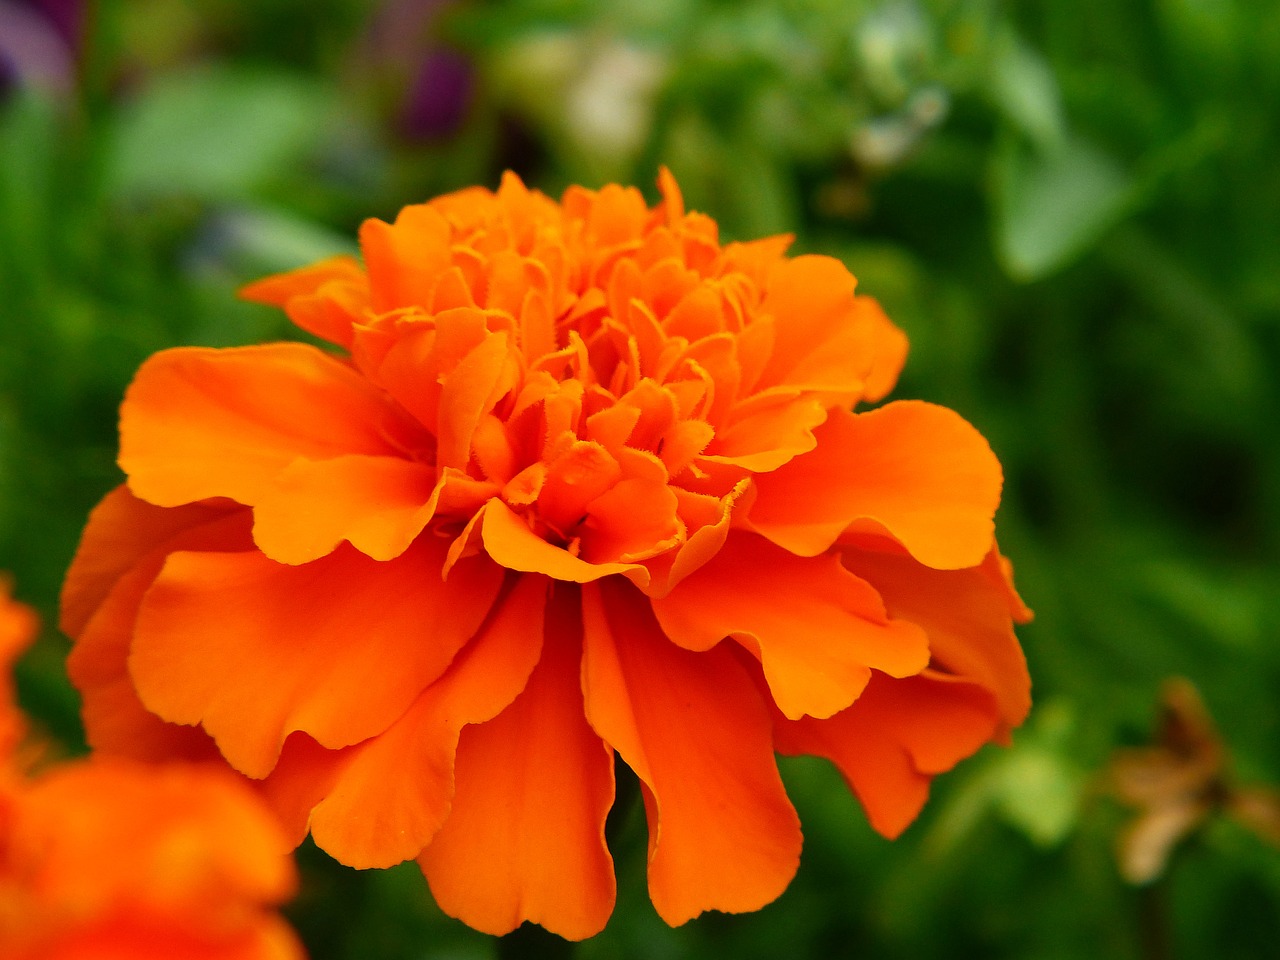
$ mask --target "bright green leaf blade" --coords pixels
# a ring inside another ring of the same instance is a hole
[[[1009,140],[995,155],[995,174],[993,183],[997,253],[1005,269],[1016,278],[1029,281],[1040,278],[1064,266],[1085,251],[1128,212],[1138,196],[1133,179],[1109,156],[1081,139],[1071,137],[1056,151],[1037,154]]]
[[[232,200],[252,196],[263,184],[285,172],[315,146],[329,108],[319,88],[312,83],[283,73],[266,73],[225,68],[205,69],[160,78],[120,115],[108,163],[108,184],[112,193],[119,196],[158,196],[178,194],[216,200]]]
[[[993,47],[988,82],[989,94],[997,107],[1008,120],[1042,150],[1060,149],[1066,137],[1066,127],[1059,89],[1052,68],[1040,53],[1010,30],[1003,33]]]

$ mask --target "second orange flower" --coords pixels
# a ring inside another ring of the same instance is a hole
[[[663,201],[651,209],[633,188],[569,189],[558,204],[508,174],[497,191],[467,189],[362,226],[362,261],[340,257],[250,285],[246,297],[282,307],[297,325],[339,351],[298,343],[160,352],[141,368],[122,405],[120,462],[128,480],[94,511],[65,586],[63,616],[91,743],[100,750],[142,757],[220,757],[260,785],[286,823],[348,865],[378,868],[416,857],[441,908],[483,931],[505,933],[527,919],[575,940],[602,929],[616,892],[603,824],[614,799],[615,752],[639,778],[649,823],[649,890],[659,915],[677,925],[706,910],[754,911],[778,896],[796,871],[802,834],[778,774],[775,753],[823,755],[839,767],[878,831],[896,836],[922,808],[931,778],[1023,721],[1030,687],[1012,623],[1027,616],[993,539],[1002,472],[986,441],[953,411],[907,400],[856,413],[891,390],[906,354],[906,340],[836,259],[785,256],[788,237],[721,245],[714,221],[686,210],[672,177],[661,176]]]

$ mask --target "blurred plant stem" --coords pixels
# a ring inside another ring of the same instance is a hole
[[[1167,880],[1162,877],[1139,889],[1138,908],[1139,937],[1142,960],[1170,960],[1173,956],[1168,919]]]
[[[573,956],[576,945],[536,925],[525,923],[511,933],[499,938],[497,942],[497,957],[501,960],[557,960]]]

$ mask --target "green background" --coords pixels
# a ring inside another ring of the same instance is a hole
[[[1007,472],[998,532],[1037,621],[1020,630],[1034,679],[1035,710],[1010,749],[990,748],[938,781],[923,817],[893,844],[874,835],[833,770],[814,760],[782,763],[808,838],[799,876],[779,901],[754,916],[707,916],[671,931],[655,916],[643,886],[643,818],[624,810],[618,844],[619,906],[605,933],[575,949],[580,957],[1182,958],[1275,956],[1280,928],[1280,854],[1231,818],[1215,815],[1179,848],[1159,881],[1138,889],[1119,878],[1113,847],[1128,814],[1109,797],[1103,772],[1113,750],[1149,739],[1161,680],[1185,675],[1201,689],[1231,754],[1233,783],[1280,785],[1280,162],[1280,5],[1239,0],[935,0],[359,2],[355,0],[151,1],[90,4],[69,82],[12,75],[0,98],[0,564],[46,621],[45,635],[18,668],[23,704],[70,753],[82,749],[76,701],[61,665],[68,643],[55,632],[57,590],[88,510],[117,481],[115,415],[124,386],[147,354],[174,344],[234,345],[292,336],[281,314],[234,298],[242,282],[351,247],[359,221],[467,184],[494,185],[505,167],[554,196],[569,183],[634,182],[652,199],[659,164],[673,168],[690,206],[716,217],[726,239],[793,231],[797,249],[838,255],[911,337],[912,353],[895,397],[921,397],[953,406],[989,437]],[[289,912],[315,958],[479,958],[556,949],[548,938],[494,941],[438,914],[415,867],[357,874],[304,846],[305,891]],[[412,89],[423,63],[445,58],[455,80]]]

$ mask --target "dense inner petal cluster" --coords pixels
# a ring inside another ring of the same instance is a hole
[[[330,349],[300,343],[165,351],[143,364],[122,405],[120,463],[129,480],[94,512],[64,592],[63,627],[78,641],[70,662],[95,746],[141,756],[220,756],[261,786],[295,831],[355,866],[383,866],[417,856],[441,906],[480,928],[501,933],[528,919],[575,938],[597,931],[612,908],[613,880],[602,824],[612,801],[615,751],[639,778],[650,823],[649,887],[660,915],[676,924],[706,909],[753,910],[777,896],[794,871],[801,835],[777,773],[774,752],[826,755],[841,769],[877,828],[892,836],[917,814],[932,776],[1022,721],[1030,699],[1012,621],[1026,618],[993,539],[1001,469],[982,436],[951,410],[910,400],[854,413],[891,390],[906,355],[906,339],[834,258],[785,255],[789,237],[721,245],[713,220],[688,211],[667,173],[654,209],[633,188],[569,189],[558,204],[508,174],[497,191],[466,189],[361,227],[362,260],[342,256],[250,285],[244,295],[276,306]]]
[[[815,447],[814,431],[831,408],[877,397],[896,375],[906,343],[870,299],[853,296],[854,278],[836,261],[820,257],[784,258],[782,239],[720,247],[712,221],[684,212],[673,180],[664,176],[665,204],[650,211],[637,191],[610,186],[597,194],[572,189],[560,206],[507,177],[496,194],[475,190],[403,210],[393,225],[371,219],[360,232],[366,266],[344,257],[250,286],[246,295],[282,305],[299,325],[350,350],[352,371],[342,384],[305,382],[304,355],[200,357],[224,383],[199,382],[167,360],[136,383],[127,402],[122,460],[134,492],[153,503],[176,505],[212,495],[230,496],[255,508],[255,543],[271,559],[295,565],[325,556],[343,539],[377,560],[397,557],[427,525],[454,539],[457,555],[482,547],[502,565],[578,582],[620,572],[651,594],[663,594],[720,546],[730,508],[749,487],[749,479]],[[155,400],[194,388],[224,399],[225,417],[190,429],[184,442],[194,451],[240,433],[245,441],[216,477],[208,474],[203,456],[172,449],[163,417],[180,415]],[[234,394],[269,390],[284,400],[274,412],[276,435],[249,436]],[[341,409],[345,424],[316,413]]]

